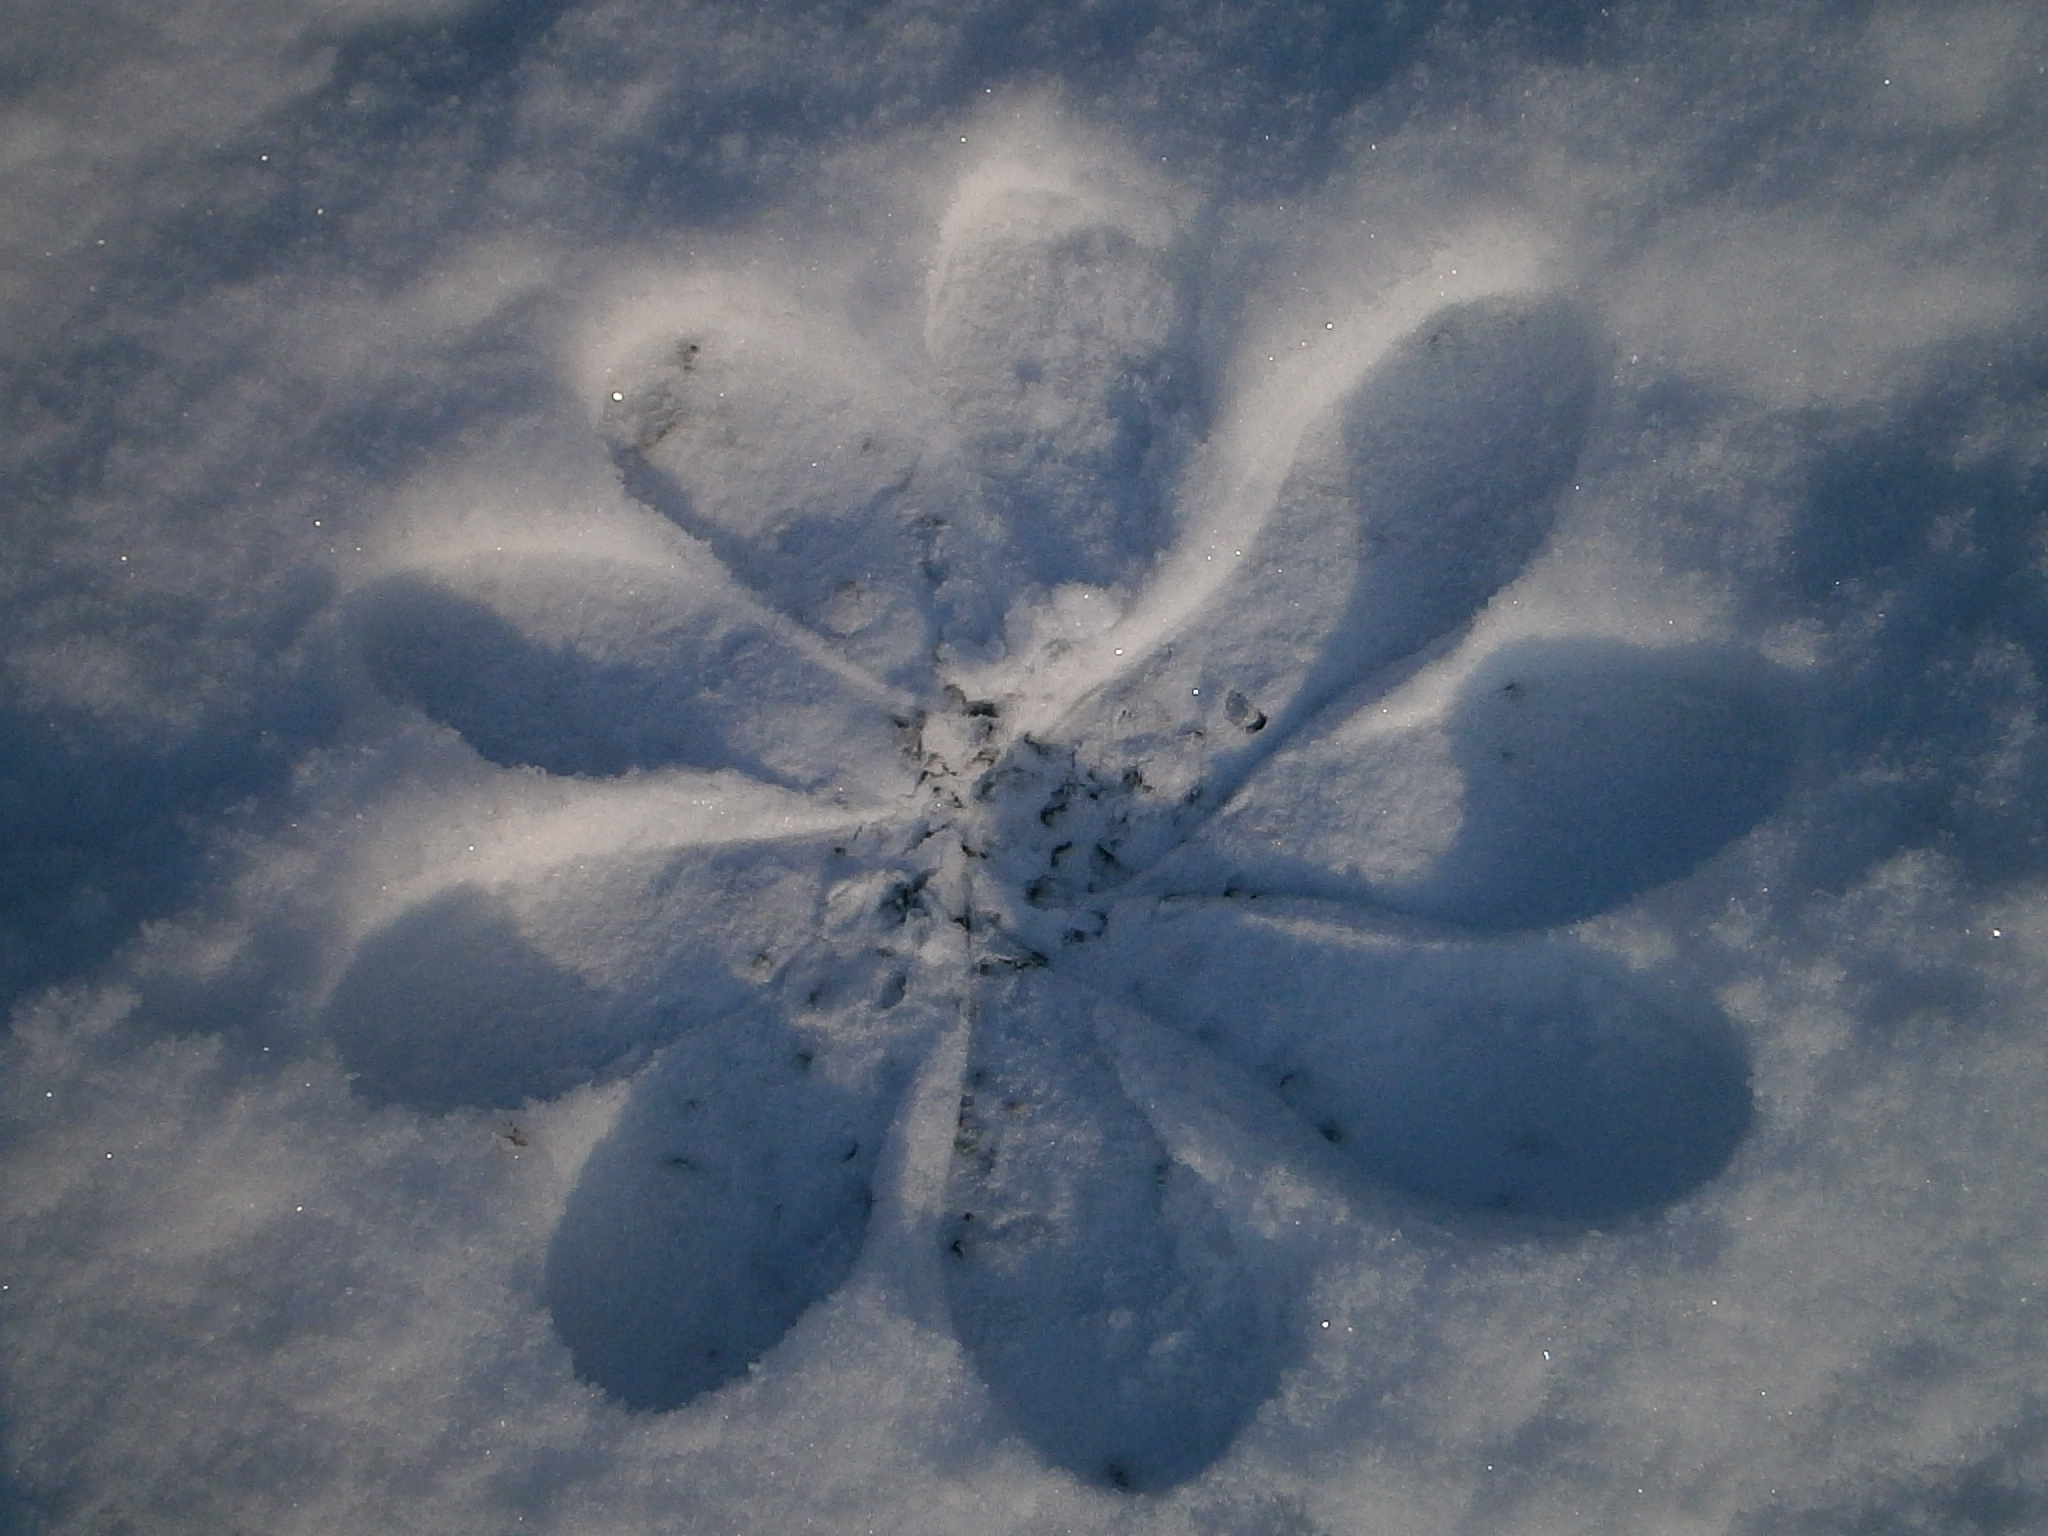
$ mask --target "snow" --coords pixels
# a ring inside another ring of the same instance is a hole
[[[0,326],[10,387],[0,634],[0,976],[12,1015],[0,1067],[0,1531],[1228,1533],[2031,1531],[2048,1522],[2040,1185],[2048,887],[2042,15],[2027,4],[1456,7],[718,7],[625,0],[322,12],[244,2],[25,24],[0,67]]]

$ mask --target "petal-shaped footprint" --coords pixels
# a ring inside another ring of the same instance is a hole
[[[838,838],[829,835],[762,837],[629,856],[587,857],[494,886],[459,881],[407,907],[362,939],[326,1003],[322,1021],[359,1093],[376,1103],[401,1103],[431,1114],[462,1106],[510,1108],[612,1075],[678,1034],[755,1003],[764,983],[816,947]]]
[[[1544,639],[1506,645],[1472,670],[1443,721],[1389,732],[1368,712],[1337,722],[1282,751],[1158,873],[1172,888],[1350,899],[1476,928],[1535,928],[1575,922],[1690,872],[1773,810],[1790,780],[1794,742],[1789,685],[1773,666],[1749,653],[1704,646],[1652,649],[1597,639]]]
[[[1660,1001],[1576,945],[1548,939],[1431,944],[1350,930],[1326,920],[1262,917],[1236,902],[1202,901],[1122,913],[1098,963],[1102,980],[1264,1083],[1375,1179],[1451,1207],[1577,1224],[1607,1222],[1664,1207],[1720,1173],[1746,1133],[1752,1114],[1748,1054],[1728,1021],[1704,1004]]]
[[[1195,371],[1190,353],[1192,305],[1177,265],[1179,235],[1167,210],[1128,190],[1090,187],[1041,165],[1013,164],[971,178],[943,221],[929,287],[925,339],[940,391],[962,436],[965,458],[1010,538],[1013,555],[1041,583],[1119,584],[1136,578],[1165,546],[1173,531],[1162,490],[1190,440]]]
[[[842,1284],[858,1255],[871,1207],[874,1165],[905,1075],[895,1060],[836,1050],[830,1038],[749,1009],[692,1032],[667,1050],[656,1067],[638,1081],[617,1125],[591,1153],[548,1248],[544,1297],[579,1375],[636,1409],[673,1409],[747,1370],[812,1304]]]
[[[716,278],[690,286],[670,307],[639,323],[647,335],[607,372],[598,423],[633,495],[707,543],[729,569],[770,605],[843,646],[848,655],[894,683],[916,685],[927,679],[936,624],[947,616],[949,603],[981,601],[972,570],[949,582],[949,566],[985,543],[961,524],[960,494],[944,454],[930,455],[925,446],[937,429],[912,389],[893,380],[841,326],[755,284]]]
[[[461,883],[413,906],[365,939],[330,999],[324,1021],[357,1090],[373,1103],[398,1102],[433,1114],[467,1104],[507,1106],[558,1095],[598,1076],[641,1041],[636,1020],[619,1021],[611,998],[528,943],[504,898],[472,883]]]
[[[1274,1386],[1285,1361],[1285,1327],[1271,1296],[1255,1285],[1231,1234],[1195,1174],[1175,1160],[1123,1090],[1098,1031],[1114,1028],[1114,1008],[1085,991],[1028,971],[992,977],[976,992],[978,1026],[959,1117],[945,1237],[948,1289],[958,1334],[1013,1423],[1047,1458],[1089,1480],[1137,1490],[1169,1486],[1199,1471],[1223,1451]]]
[[[542,554],[478,554],[449,569],[394,573],[355,594],[351,617],[368,670],[387,692],[458,730],[486,759],[509,766],[534,765],[559,774],[609,775],[674,765],[733,769],[801,789],[853,789],[868,795],[902,794],[911,779],[900,736],[910,705],[707,572]]]

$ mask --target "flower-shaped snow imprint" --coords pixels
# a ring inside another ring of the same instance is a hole
[[[1768,812],[1788,770],[1783,710],[1769,667],[1747,654],[1564,638],[1510,643],[1476,663],[1440,719],[1395,731],[1364,707],[1390,666],[1457,632],[1543,545],[1589,424],[1603,364],[1586,315],[1545,292],[1482,292],[1389,330],[1235,524],[1230,565],[1191,614],[1101,634],[1064,702],[1006,672],[999,636],[1175,578],[1172,497],[1202,443],[1187,291],[1171,219],[1045,173],[976,178],[942,225],[923,338],[930,385],[888,384],[826,320],[734,278],[681,283],[656,344],[618,358],[597,408],[628,491],[683,532],[674,559],[633,564],[489,553],[388,576],[357,594],[350,612],[371,674],[500,765],[582,777],[725,769],[779,790],[803,815],[569,864],[525,881],[450,885],[363,941],[326,1010],[361,1093],[431,1111],[549,1096],[608,1073],[639,1072],[621,1117],[585,1165],[551,1246],[545,1297],[580,1374],[632,1408],[672,1410],[746,1370],[855,1264],[902,1091],[939,1035],[972,1020],[944,1217],[929,1233],[960,1338],[1018,1432],[1079,1477],[1142,1490],[1185,1480],[1221,1455],[1286,1369],[1297,1322],[1236,1225],[1130,1092],[1132,1043],[1171,1026],[1184,1056],[1300,1115],[1365,1175],[1445,1210],[1589,1225],[1656,1210],[1720,1170],[1751,1113],[1745,1054],[1713,1010],[1656,1003],[1556,929],[1686,873]]]

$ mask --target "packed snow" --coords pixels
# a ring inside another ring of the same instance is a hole
[[[2048,1525],[2040,1098],[2048,1091],[2048,350],[2040,253],[2048,25],[2031,5],[1241,8],[670,6],[632,0],[298,13],[248,4],[37,21],[0,65],[9,528],[0,656],[0,969],[13,1015],[0,1072],[0,1531],[1081,1533],[2022,1532]]]

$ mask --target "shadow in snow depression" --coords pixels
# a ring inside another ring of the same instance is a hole
[[[421,902],[372,934],[360,947],[328,1003],[324,1026],[340,1052],[356,1091],[373,1103],[400,1103],[433,1114],[464,1106],[514,1107],[529,1099],[551,1098],[603,1074],[604,1069],[640,1042],[637,1032],[621,1037],[603,1027],[617,1012],[596,987],[532,949],[504,899],[466,882]]]
[[[1102,1042],[1113,1008],[1084,990],[1037,970],[990,978],[977,994],[978,1023],[957,1129],[944,1244],[947,1289],[957,1333],[1011,1419],[1046,1458],[1092,1481],[1139,1492],[1180,1483],[1216,1461],[1275,1388],[1298,1335],[1288,1290],[1262,1278],[1194,1173],[1175,1159],[1122,1088]]]
[[[1447,1207],[1593,1226],[1650,1212],[1682,1198],[1719,1173],[1745,1137],[1753,1115],[1748,1049],[1730,1022],[1704,1003],[1680,1010],[1656,1000],[1575,942],[1547,937],[1418,945],[1302,920],[1266,918],[1224,901],[1192,901],[1124,915],[1106,945],[1132,999],[1188,1033],[1272,1091],[1372,1178]]]
[[[1478,929],[1523,929],[1573,923],[1690,872],[1777,808],[1796,756],[1788,687],[1774,667],[1749,653],[1710,647],[1647,649],[1602,639],[1529,640],[1502,648],[1473,671],[1454,704],[1448,733],[1465,792],[1457,840],[1413,886],[1385,885],[1378,895],[1387,905]]]
[[[634,1409],[674,1409],[747,1370],[817,1301],[841,1285],[857,1257],[867,1225],[876,1159],[901,1086],[901,1073],[883,1064],[847,1077],[818,1040],[767,1012],[748,1010],[705,1025],[674,1044],[636,1088],[620,1121],[590,1154],[547,1251],[545,1300],[579,1374]]]
[[[1281,494],[1283,513],[1309,528],[1366,513],[1365,551],[1346,611],[1298,694],[1296,707],[1303,715],[1320,707],[1353,681],[1461,625],[1530,561],[1549,536],[1588,430],[1604,361],[1601,344],[1584,306],[1565,296],[1515,294],[1446,306],[1389,351],[1310,434]]]
[[[1483,934],[1563,926],[1602,913],[1694,870],[1775,811],[1789,784],[1797,753],[1791,678],[1752,653],[1711,646],[1644,648],[1606,639],[1565,637],[1510,642],[1476,665],[1440,719],[1389,733],[1364,714],[1286,746],[1162,870],[1153,887],[1163,893],[1306,897],[1397,911]],[[1299,825],[1323,828],[1320,843],[1287,832]]]
[[[503,766],[533,766],[562,775],[611,776],[715,756],[720,730],[699,697],[701,679],[695,673],[600,659],[569,643],[549,644],[529,636],[489,606],[427,579],[402,574],[386,578],[357,596],[353,618],[362,656],[380,686],[457,731],[484,757]]]
[[[872,693],[854,689],[781,621],[708,579],[628,562],[494,553],[473,558],[447,578],[407,573],[382,578],[353,595],[348,613],[357,656],[382,691],[457,731],[481,756],[504,767],[533,766],[563,776],[609,777],[679,765],[736,769],[760,780],[804,790],[842,784],[902,793],[907,780],[891,708]]]

